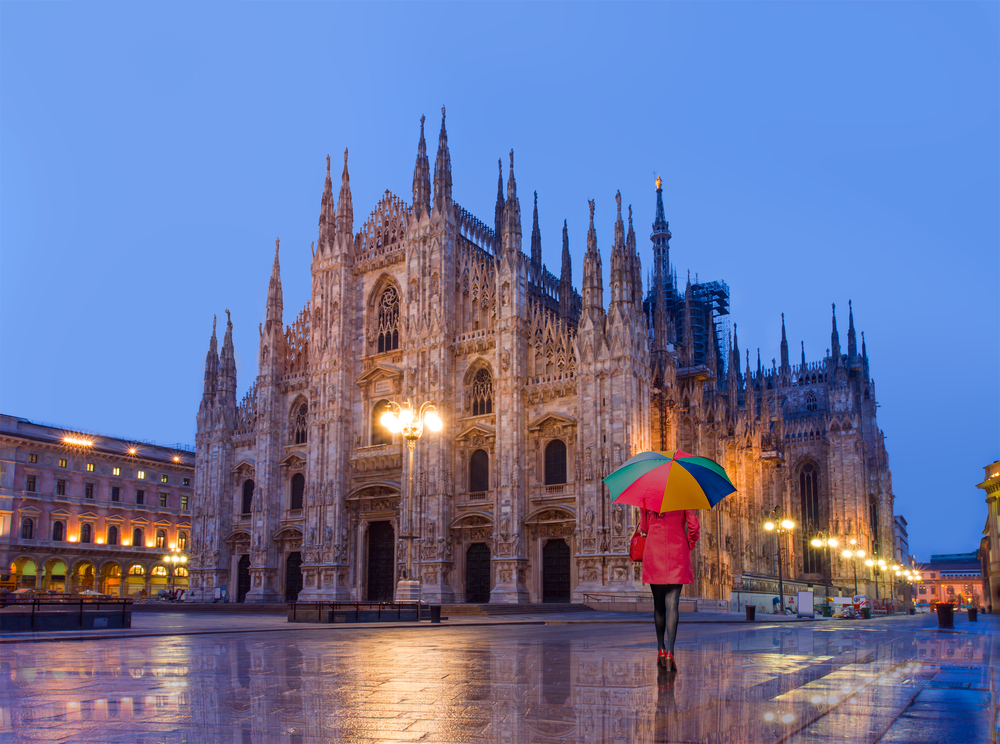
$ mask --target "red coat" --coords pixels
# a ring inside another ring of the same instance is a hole
[[[649,584],[686,584],[694,582],[690,554],[699,537],[700,527],[698,519],[694,510],[672,511],[660,514],[652,510],[640,509],[640,528],[647,536],[643,557],[642,582]]]

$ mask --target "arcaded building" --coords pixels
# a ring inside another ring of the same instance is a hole
[[[4,589],[76,594],[89,591],[119,596],[156,596],[160,590],[187,589],[188,573],[186,562],[164,560],[164,556],[186,558],[190,539],[195,454],[182,445],[164,446],[64,429],[8,415],[0,415],[0,581]]]
[[[600,479],[640,450],[679,448],[721,461],[740,491],[703,515],[690,596],[727,601],[734,586],[751,576],[765,582],[777,572],[774,536],[761,529],[766,513],[779,506],[799,524],[784,548],[785,574],[819,582],[830,569],[828,553],[811,548],[808,539],[823,530],[892,556],[894,496],[865,345],[857,343],[852,311],[843,348],[833,314],[829,351],[817,359],[792,361],[783,325],[780,360],[750,365],[729,322],[729,287],[723,282],[677,281],[659,179],[651,235],[654,260],[644,288],[632,211],[613,190],[589,204],[591,222],[582,241],[564,223],[558,276],[543,265],[536,193],[527,250],[522,247],[522,217],[512,154],[501,168],[493,219],[479,219],[455,201],[444,112],[432,174],[422,120],[409,202],[388,191],[356,231],[346,151],[338,196],[334,194],[329,158],[312,261],[311,301],[286,321],[277,245],[260,332],[257,378],[238,401],[232,320],[228,318],[220,355],[213,326],[197,423],[191,599],[208,599],[225,584],[233,601],[261,602],[287,599],[391,599],[406,561],[407,499],[413,499],[414,568],[425,600],[435,602],[542,602],[645,591],[626,552],[637,514],[612,502]],[[445,424],[441,433],[425,433],[416,445],[413,493],[407,493],[406,446],[379,423],[383,410],[405,401],[435,403]],[[615,231],[600,241],[592,219],[596,209],[615,209]],[[832,573],[846,587],[852,568],[834,556]],[[583,285],[572,287],[572,263],[583,253]]]

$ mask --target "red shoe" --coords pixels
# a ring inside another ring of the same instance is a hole
[[[677,666],[674,657],[672,653],[663,651],[662,653],[663,655],[662,657],[664,664],[668,671],[677,671]]]
[[[668,655],[664,648],[658,651],[657,661],[657,665],[662,668],[667,669],[668,667],[667,661]]]

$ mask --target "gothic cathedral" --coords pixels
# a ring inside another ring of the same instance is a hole
[[[791,364],[783,323],[780,362],[742,369],[735,325],[729,330],[729,288],[722,282],[679,284],[669,256],[670,235],[658,179],[650,291],[645,293],[630,206],[624,217],[620,193],[611,250],[608,306],[591,200],[581,294],[572,285],[568,229],[564,222],[560,276],[542,265],[536,193],[529,255],[522,252],[522,222],[512,153],[505,187],[501,165],[493,226],[474,217],[453,200],[450,156],[443,110],[432,184],[422,121],[410,205],[388,190],[356,234],[346,150],[341,185],[335,202],[329,159],[312,262],[312,299],[286,327],[277,247],[260,332],[258,378],[238,402],[231,318],[219,354],[213,325],[198,416],[189,600],[210,601],[224,584],[230,601],[391,600],[407,563],[403,521],[410,498],[414,514],[412,567],[425,602],[582,602],[585,595],[645,592],[626,550],[638,514],[612,502],[601,478],[639,451],[679,449],[711,457],[724,466],[739,491],[700,516],[703,535],[694,553],[695,579],[685,595],[726,600],[745,576],[774,576],[777,571],[773,537],[761,528],[765,515],[778,506],[800,525],[785,552],[785,572],[795,578],[846,581],[851,568],[809,546],[808,538],[822,530],[882,555],[892,555],[893,493],[865,344],[858,350],[851,312],[846,353],[842,352],[834,313],[830,348],[820,361]],[[407,492],[406,444],[380,424],[381,413],[404,400],[435,403],[445,428],[424,434],[415,446],[412,493]]]

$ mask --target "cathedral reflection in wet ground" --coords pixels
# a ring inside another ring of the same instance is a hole
[[[996,682],[1000,648],[996,616],[956,624],[955,632],[939,632],[928,615],[863,623],[683,624],[677,648],[679,673],[657,672],[652,628],[645,624],[574,622],[555,624],[286,631],[127,638],[94,641],[5,644],[2,658],[4,685],[0,731],[8,742],[214,742],[307,744],[342,741],[515,742],[543,741],[716,742],[986,742],[996,735]]]

